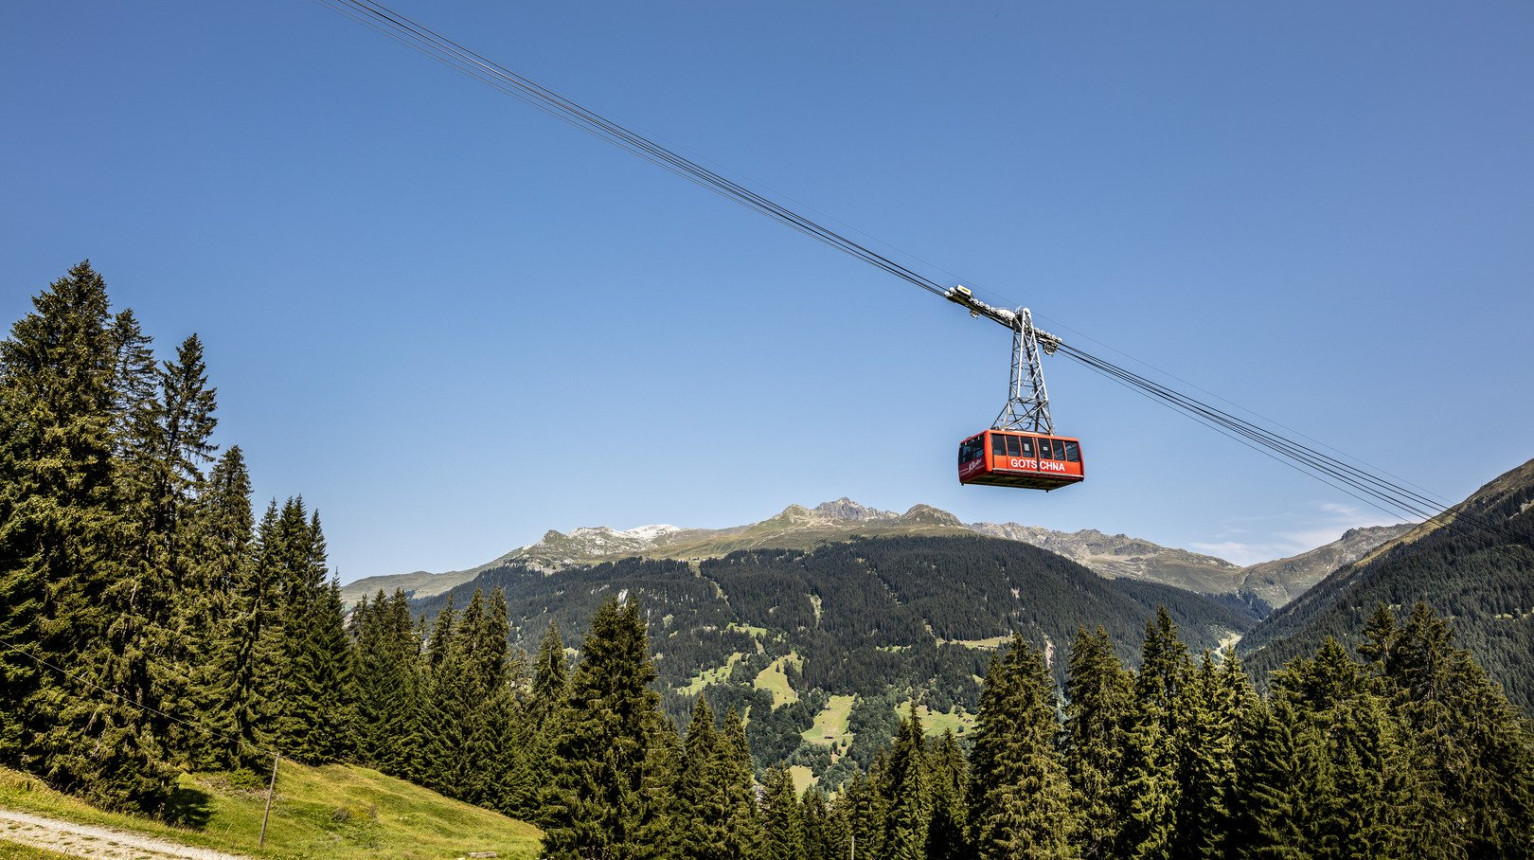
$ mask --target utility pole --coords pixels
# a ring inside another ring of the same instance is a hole
[[[274,753],[274,761],[265,808],[257,847],[263,847],[266,832],[275,789],[280,758],[280,754]]]

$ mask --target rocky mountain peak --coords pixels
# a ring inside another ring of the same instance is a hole
[[[892,512],[867,507],[844,496],[834,501],[823,502],[814,508],[814,512],[840,520],[860,521],[893,519],[897,516]]]
[[[963,523],[951,513],[923,504],[916,504],[903,514],[899,516],[899,521],[903,523],[963,527]]]

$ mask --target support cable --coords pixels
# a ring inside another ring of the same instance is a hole
[[[665,146],[627,126],[599,114],[373,0],[315,0],[364,26],[543,112],[720,195],[935,295],[952,298],[952,292],[940,282],[863,244]],[[1446,504],[1374,469],[1358,467],[1295,439],[1245,419],[1075,347],[1060,342],[1059,350],[1084,366],[1311,476],[1386,513],[1432,521],[1444,517]]]

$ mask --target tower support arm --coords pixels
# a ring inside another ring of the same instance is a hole
[[[1008,400],[993,424],[993,430],[1019,430],[1053,435],[1053,426],[1039,353],[1053,354],[1061,343],[1060,338],[1034,328],[1029,308],[1020,308],[1015,311],[994,307],[974,297],[972,290],[957,284],[945,293],[946,298],[968,309],[973,317],[985,317],[1005,326],[1013,332],[1012,365]]]

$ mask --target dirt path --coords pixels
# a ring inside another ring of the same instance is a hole
[[[43,848],[86,860],[238,860],[248,859],[208,849],[185,846],[159,839],[98,826],[76,824],[0,808],[0,839],[39,848]]]

